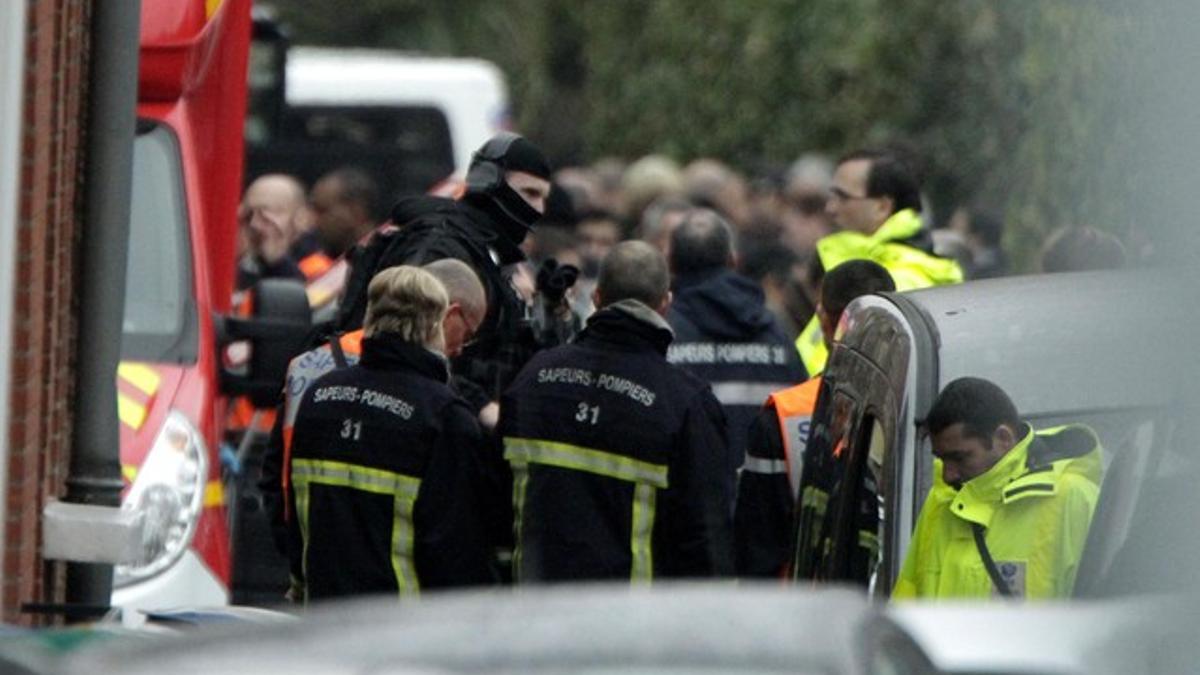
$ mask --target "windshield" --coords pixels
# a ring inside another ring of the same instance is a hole
[[[181,158],[177,141],[165,126],[142,123],[134,144],[132,195],[123,328],[122,358],[143,361],[189,363],[197,359],[195,307],[192,296],[190,246],[181,170]]]

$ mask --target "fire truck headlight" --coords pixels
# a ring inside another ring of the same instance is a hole
[[[123,508],[140,510],[146,515],[140,558],[131,564],[117,565],[114,571],[114,585],[120,587],[154,576],[173,565],[190,545],[201,513],[207,470],[207,453],[201,436],[183,414],[173,410],[168,416],[123,502]]]

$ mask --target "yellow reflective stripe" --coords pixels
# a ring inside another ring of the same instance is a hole
[[[823,517],[826,512],[829,497],[827,493],[813,486],[809,486],[803,490],[802,497],[802,508],[811,508],[818,517]]]
[[[148,396],[153,396],[157,391],[161,382],[161,376],[153,368],[140,363],[122,362],[118,366],[117,373],[119,377],[125,380]]]
[[[294,482],[307,481],[322,484],[350,488],[371,493],[393,495],[415,501],[420,485],[420,479],[393,472],[335,461],[300,459],[294,459],[292,465],[292,476]]]
[[[310,538],[309,533],[309,512],[310,494],[308,481],[296,481],[293,478],[292,485],[301,536],[302,548],[301,565],[304,582],[302,586],[302,594],[301,599],[304,605],[308,603],[307,581],[309,574],[307,564]]]
[[[309,543],[309,521],[310,485],[315,484],[349,488],[373,494],[388,495],[394,497],[394,515],[392,530],[390,559],[400,596],[419,593],[419,584],[413,560],[414,536],[412,516],[421,481],[417,478],[394,472],[335,461],[300,459],[293,459],[291,474],[303,545],[303,571],[307,580],[307,558]]]
[[[415,500],[397,495],[394,501],[394,517],[392,529],[391,554],[391,563],[398,585],[398,591],[400,596],[419,594],[419,585],[413,561],[414,537],[412,518]]]
[[[641,483],[635,487],[632,518],[631,547],[632,554],[631,581],[635,583],[646,583],[651,582],[653,575],[652,534],[656,508],[656,491],[653,485]]]
[[[120,392],[117,393],[118,414],[120,421],[134,430],[140,429],[148,414],[147,408]]]
[[[858,542],[859,546],[867,550],[873,558],[878,554],[880,547],[880,543],[879,538],[876,533],[864,530],[858,531]]]
[[[219,481],[210,481],[205,485],[203,497],[203,508],[219,507],[225,505],[225,498],[223,490],[223,484]]]
[[[512,571],[515,582],[520,582],[523,551],[522,542],[524,519],[524,509],[529,476],[528,466],[524,463],[512,465],[513,477],[514,541],[514,548],[512,558]]]
[[[138,474],[139,470],[137,466],[125,464],[121,466],[122,475],[126,481],[133,484]]]
[[[631,527],[631,582],[650,582],[653,576],[652,536],[656,510],[656,488],[667,488],[667,467],[603,451],[564,443],[513,437],[504,437],[505,458],[512,463],[514,475],[514,524],[516,545],[513,558],[514,579],[519,582],[522,556],[522,536],[525,500],[529,477],[528,465],[532,463],[576,470],[635,483]]]
[[[582,471],[636,483],[647,483],[663,489],[668,487],[668,466],[655,464],[608,452],[564,443],[533,439],[504,437],[505,458],[511,462],[535,463]]]

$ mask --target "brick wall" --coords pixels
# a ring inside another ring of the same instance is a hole
[[[70,442],[74,342],[77,330],[73,310],[82,197],[81,184],[91,0],[28,0],[25,89],[19,205],[13,334],[9,481],[6,502],[7,514],[0,620],[25,623],[36,621],[18,614],[22,602],[61,600],[62,587],[60,566],[44,564],[40,558],[40,511],[47,497],[63,495]]]

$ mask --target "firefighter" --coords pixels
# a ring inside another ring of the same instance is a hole
[[[701,577],[731,574],[731,469],[725,458],[727,444],[723,411],[707,383],[666,362],[665,355],[673,334],[663,317],[670,303],[669,276],[662,254],[645,242],[624,242],[616,246],[603,261],[594,298],[598,310],[574,343],[537,353],[502,397],[499,432],[513,473],[514,530],[516,537],[513,566],[518,583],[596,579],[627,579],[645,583],[656,577]]]
[[[893,598],[985,598],[990,597],[1055,598],[1070,595],[1100,489],[1102,472],[1102,450],[1094,431],[1077,424],[1036,431],[1021,420],[1009,396],[993,382],[968,376],[949,383],[935,401],[923,424],[932,441],[935,481],[918,518],[913,537],[893,593]]]
[[[771,394],[751,425],[747,453],[739,482],[735,518],[736,557],[739,576],[748,577],[778,577],[786,574],[797,497],[800,487],[801,469],[821,381],[820,373],[803,383]],[[816,312],[826,341],[831,349],[835,329],[846,307],[858,296],[895,290],[895,284],[885,268],[869,260],[854,260],[841,265],[826,276]]]
[[[710,383],[717,398],[723,404],[729,423],[729,462],[733,474],[742,466],[746,456],[747,430],[767,395],[808,378],[798,356],[771,313],[765,306],[761,286],[736,272],[733,227],[713,210],[697,209],[687,215],[672,233],[668,257],[673,279],[673,302],[666,318],[676,335],[668,353],[667,360]]]
[[[278,422],[275,426],[264,457],[259,487],[277,549],[287,555],[286,531],[290,513],[286,506],[285,494],[289,487],[287,470],[296,417],[301,399],[313,381],[336,368],[343,368],[358,362],[362,350],[363,328],[359,328],[333,337],[325,343],[294,358],[288,368]],[[448,357],[455,357],[472,339],[486,312],[487,306],[483,288],[476,274],[464,263],[450,258],[429,263],[423,269],[433,275],[447,290],[450,302],[443,324],[445,339],[444,353]]]
[[[322,375],[307,388],[296,416],[290,466],[292,519],[290,528],[294,566],[302,569],[305,601],[367,593],[415,594],[422,589],[486,583],[491,580],[479,502],[483,435],[469,407],[449,389],[443,323],[450,305],[446,289],[434,276],[419,268],[400,265],[377,274],[370,284],[360,363]]]

